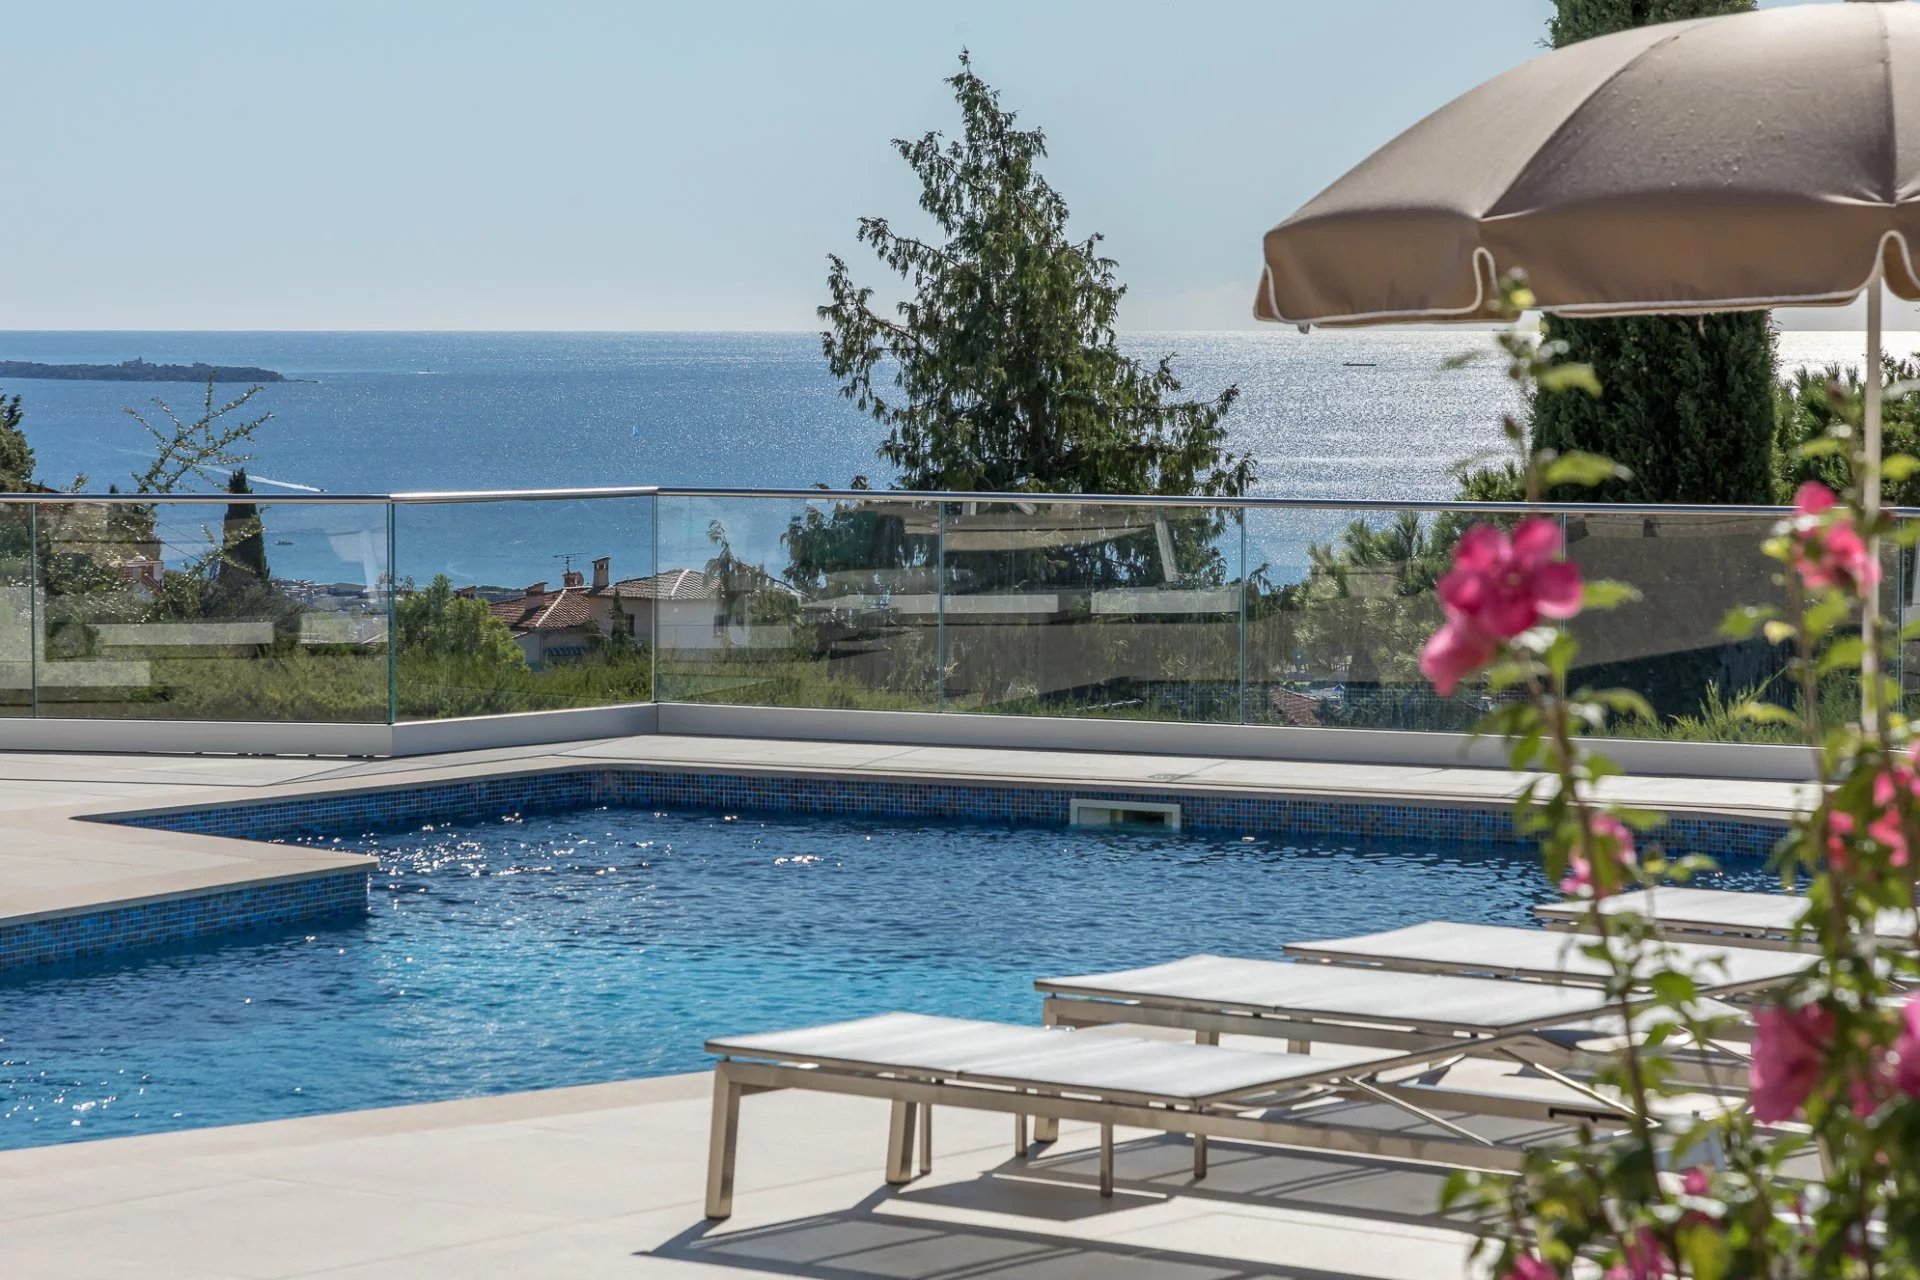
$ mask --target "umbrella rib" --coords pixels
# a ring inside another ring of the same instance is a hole
[[[1510,214],[1495,212],[1532,168],[1534,160],[1549,153],[1566,132],[1575,118],[1597,97],[1651,54],[1666,47],[1701,24],[1715,19],[1703,18],[1674,24],[1678,29],[1649,45],[1614,69],[1575,104],[1547,138],[1518,169],[1487,208],[1474,218],[1477,228],[1494,219],[1514,216]]]
[[[1885,180],[1883,192],[1889,211],[1898,205],[1899,197],[1899,164],[1898,119],[1895,109],[1892,62],[1891,36],[1885,13],[1876,11],[1875,15],[1880,24],[1882,85],[1885,98],[1884,117],[1888,123]]]

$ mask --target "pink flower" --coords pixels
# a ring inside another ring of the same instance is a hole
[[[1605,1280],[1655,1280],[1676,1274],[1657,1235],[1649,1227],[1641,1226],[1626,1244],[1621,1261],[1605,1273]]]
[[[1847,841],[1856,828],[1852,815],[1843,811],[1835,810],[1827,815],[1825,846],[1830,868],[1843,872],[1849,865],[1849,853]]]
[[[1637,863],[1632,831],[1611,814],[1600,814],[1593,819],[1591,826],[1594,848],[1601,858],[1607,859],[1613,873],[1602,879],[1595,876],[1593,867],[1586,856],[1576,849],[1570,856],[1568,873],[1560,885],[1562,893],[1571,896],[1591,896],[1598,900],[1622,884],[1624,869]]]
[[[1511,536],[1493,526],[1477,525],[1467,530],[1455,550],[1453,566],[1436,587],[1447,620],[1422,649],[1420,668],[1443,697],[1452,694],[1463,678],[1491,662],[1501,644],[1535,626],[1543,618],[1562,619],[1574,616],[1580,608],[1581,578],[1577,567],[1558,559],[1564,543],[1558,522],[1540,517],[1529,517],[1521,521]]]
[[[1896,801],[1899,791],[1905,791],[1910,797],[1920,790],[1920,779],[1910,767],[1896,763],[1891,769],[1875,777],[1872,795],[1873,803],[1881,811],[1867,828],[1867,834],[1889,850],[1891,866],[1904,867],[1908,862],[1908,844]]]
[[[1539,1256],[1530,1254],[1522,1254],[1515,1258],[1512,1266],[1504,1274],[1501,1280],[1559,1280],[1559,1271]]]
[[[1419,667],[1441,696],[1451,696],[1462,679],[1491,661],[1497,649],[1497,640],[1454,618],[1445,623],[1429,640],[1422,650]]]
[[[1558,558],[1564,543],[1558,521],[1532,516],[1520,522],[1511,536],[1490,525],[1477,525],[1467,530],[1455,551],[1453,568],[1439,580],[1437,591],[1450,621],[1469,623],[1476,631],[1501,640],[1511,639],[1538,624],[1541,619],[1568,619],[1580,611],[1581,576],[1577,567]]]
[[[1819,1080],[1826,1057],[1831,1049],[1835,1030],[1832,1012],[1816,1003],[1795,1008],[1775,1007],[1760,1010],[1755,1016],[1750,1085],[1754,1117],[1765,1124],[1789,1120],[1799,1111]]]
[[[1880,566],[1869,555],[1865,541],[1847,514],[1829,515],[1838,502],[1835,493],[1815,480],[1803,483],[1795,494],[1795,514],[1788,523],[1794,543],[1791,563],[1809,591],[1836,587],[1855,592],[1880,580]]]
[[[1901,1009],[1902,1028],[1895,1040],[1893,1050],[1896,1059],[1893,1080],[1898,1089],[1909,1096],[1920,1097],[1920,997],[1909,997]]]
[[[1711,1176],[1705,1166],[1697,1166],[1687,1169],[1682,1176],[1682,1193],[1690,1197],[1703,1198],[1711,1193]]]

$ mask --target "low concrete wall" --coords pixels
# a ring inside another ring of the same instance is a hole
[[[0,718],[0,751],[69,751],[107,753],[211,753],[336,756],[410,756],[663,733],[681,735],[1229,757],[1380,765],[1505,768],[1503,745],[1458,734],[1110,719],[777,708],[664,702],[385,725]],[[1799,782],[1813,776],[1813,755],[1803,747],[1607,739],[1602,749],[1632,774]]]
[[[0,718],[0,751],[368,757],[404,756],[580,741],[655,733],[658,709],[651,703],[393,724],[163,720],[117,720],[43,717]]]
[[[1135,721],[1101,718],[1029,717],[910,712],[828,710],[664,703],[659,706],[659,733],[704,736],[894,743],[918,746],[951,746],[1217,756],[1380,765],[1506,768],[1508,759],[1501,743],[1464,734]],[[1599,745],[1630,774],[1800,782],[1814,775],[1814,756],[1809,749],[1797,747],[1611,739]]]

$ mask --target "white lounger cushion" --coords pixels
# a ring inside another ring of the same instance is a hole
[[[1124,1000],[1175,1001],[1217,1009],[1313,1019],[1346,1019],[1386,1025],[1420,1026],[1484,1036],[1565,1023],[1606,1013],[1610,1005],[1603,993],[1591,987],[1514,983],[1502,980],[1227,957],[1202,954],[1150,967],[1095,975],[1042,979],[1035,986],[1050,994]]]
[[[1155,1040],[904,1013],[891,1013],[868,1018],[768,1034],[709,1040],[706,1052],[724,1057],[832,1067],[870,1073],[905,1073],[1032,1089],[1197,1105],[1212,1100],[1244,1096],[1351,1075],[1374,1059],[1336,1061],[1298,1054],[1249,1052]],[[1378,1061],[1404,1056],[1382,1052]]]
[[[1541,979],[1556,982],[1596,982],[1608,975],[1607,965],[1583,953],[1592,940],[1581,935],[1536,929],[1444,922],[1428,922],[1401,929],[1347,938],[1286,945],[1286,951],[1295,957],[1377,965],[1384,968],[1427,969]],[[1781,984],[1813,965],[1815,957],[1798,953],[1751,950],[1700,944],[1673,943],[1667,947],[1671,963],[1698,971],[1703,993],[1739,991]]]
[[[1651,909],[1658,920],[1696,931],[1724,930],[1755,935],[1784,937],[1791,934],[1808,907],[1806,898],[1793,894],[1719,890],[1677,886],[1625,893],[1602,900],[1601,909],[1608,914],[1645,914]],[[1882,911],[1877,928],[1888,937],[1910,938],[1915,930],[1912,912]],[[1536,907],[1539,916],[1559,922],[1578,924],[1587,915],[1588,903],[1566,902]]]

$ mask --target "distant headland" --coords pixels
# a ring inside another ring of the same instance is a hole
[[[281,373],[264,368],[240,366],[215,366],[200,362],[189,364],[156,364],[138,358],[115,365],[89,364],[49,364],[25,361],[0,361],[0,379],[35,379],[158,382],[229,382],[274,383],[291,381]]]

